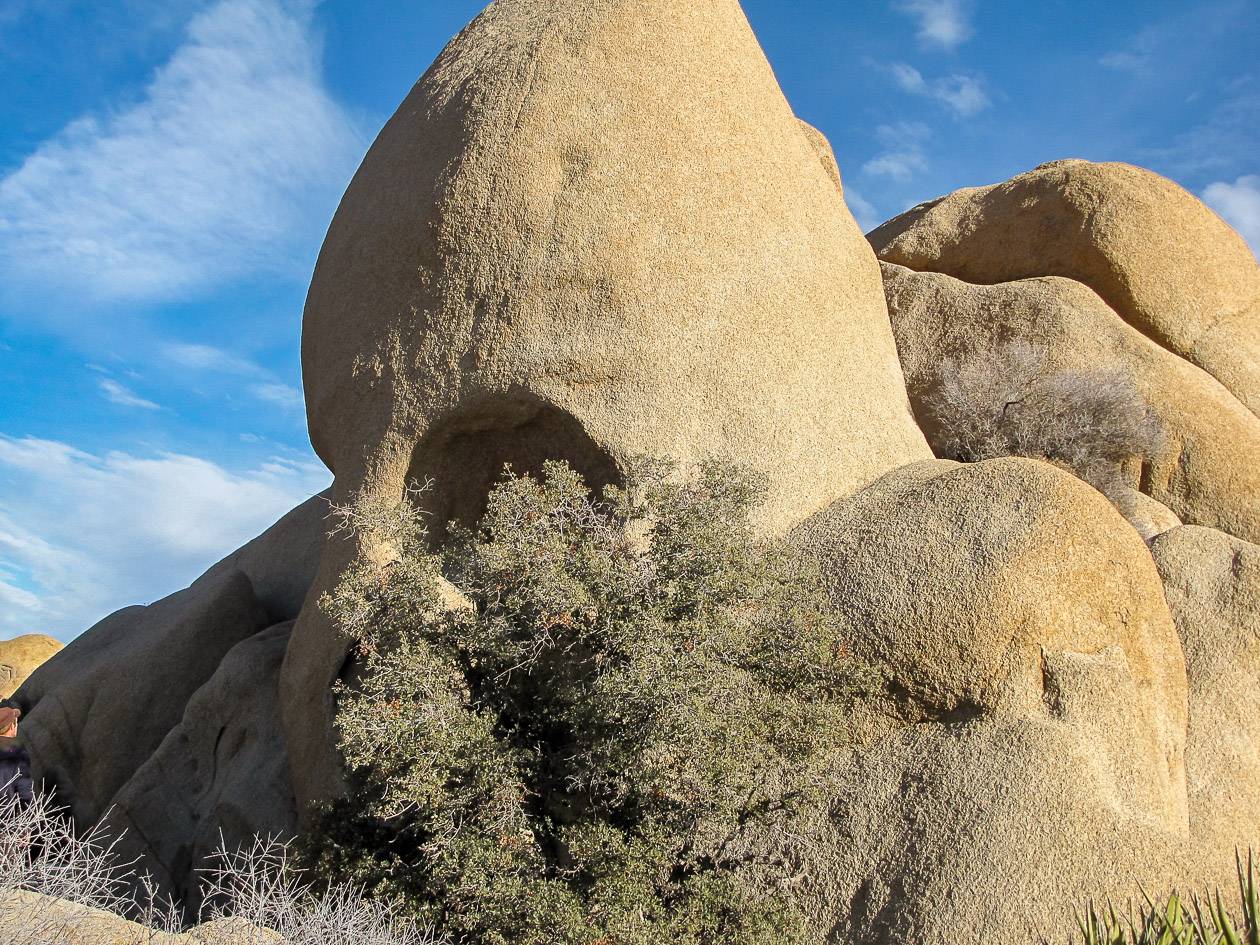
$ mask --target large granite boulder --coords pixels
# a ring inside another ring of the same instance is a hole
[[[101,621],[37,671],[19,691],[18,702],[25,710],[20,731],[31,756],[35,777],[58,789],[80,824],[94,824],[107,810],[112,800],[179,721],[191,696],[211,677],[229,649],[267,628],[271,621],[244,573],[234,570],[203,581],[150,606],[127,608]]]
[[[1132,378],[1135,391],[1158,419],[1164,435],[1156,450],[1128,467],[1129,484],[1170,509],[1184,522],[1219,529],[1255,542],[1260,536],[1260,420],[1210,374],[1157,345],[1118,316],[1093,290],[1078,282],[1057,276],[978,286],[937,272],[918,272],[884,262],[883,273],[893,327],[914,410],[930,442],[939,451],[947,438],[940,435],[941,401],[937,395],[942,365],[987,372],[1013,338],[1034,347],[1044,355],[1045,373],[1108,371]],[[1150,516],[1150,508],[1139,509],[1133,500],[1136,521]]]
[[[1158,344],[1211,374],[1254,413],[1260,413],[1260,266],[1244,239],[1202,202],[1176,184],[1150,171],[1124,164],[1068,160],[1046,164],[1001,184],[965,189],[913,209],[876,229],[869,237],[881,259],[919,271],[941,272],[974,284],[991,284],[1043,276],[1062,276],[1090,286],[1119,315]]]
[[[1003,459],[965,466],[942,461],[917,464],[890,474],[854,498],[839,502],[798,530],[793,539],[821,560],[856,657],[874,666],[881,680],[849,763],[837,767],[835,870],[822,880],[837,939],[859,943],[914,942],[923,945],[1004,945],[1067,933],[1075,909],[1088,900],[1120,902],[1201,878],[1187,858],[1186,667],[1157,573],[1145,544],[1101,494],[1063,471],[1033,460]],[[1232,859],[1211,875],[1226,878]]]
[[[445,50],[381,133],[338,211],[319,261],[306,308],[303,354],[312,441],[337,478],[329,499],[399,500],[424,481],[437,544],[449,520],[473,521],[505,463],[529,473],[551,458],[570,461],[593,485],[616,482],[634,457],[729,458],[766,474],[772,487],[759,525],[820,561],[856,658],[876,673],[854,710],[852,756],[835,773],[829,870],[800,886],[834,941],[1005,944],[1065,930],[1080,903],[1229,880],[1231,845],[1259,842],[1255,545],[1257,379],[1256,264],[1229,229],[1177,187],[1131,167],[1067,162],[918,208],[872,235],[887,265],[891,324],[878,262],[843,205],[840,173],[826,139],[793,116],[735,0],[498,0]],[[193,873],[223,834],[229,845],[295,829],[307,804],[343,790],[332,728],[332,683],[353,673],[352,644],[317,603],[357,556],[389,553],[344,530],[328,536],[327,499],[317,496],[177,595],[109,617],[33,674],[17,694],[36,774],[57,787],[85,827],[112,810],[129,855],[195,909]],[[1098,491],[1047,463],[1007,458],[966,466],[934,460],[906,395],[942,357],[982,353],[1012,335],[1041,342],[1064,367],[1115,363],[1131,370],[1171,436],[1125,494],[1139,534]]]
[[[411,482],[434,481],[426,500],[438,539],[448,519],[474,520],[506,462],[522,473],[565,458],[597,486],[617,479],[626,461],[641,452],[685,461],[723,454],[769,474],[771,490],[761,521],[779,532],[893,468],[931,455],[910,413],[873,254],[837,192],[837,180],[817,140],[795,118],[736,0],[498,0],[448,46],[382,131],[344,197],[319,258],[304,315],[303,364],[312,443],[335,474],[339,501],[363,489],[392,500]],[[286,661],[282,704],[300,803],[336,792],[341,786],[331,745],[329,685],[343,668],[348,643],[312,608],[299,619]],[[329,588],[357,547],[331,544],[318,583]]]
[[[278,700],[279,670],[292,628],[291,620],[249,637],[227,653],[211,678],[190,697],[181,720],[114,798],[106,821],[111,835],[120,837],[118,855],[150,875],[164,894],[175,897],[188,914],[195,914],[202,902],[196,873],[221,846],[231,851],[250,846],[257,837],[288,839],[296,827],[296,813],[284,743],[280,731]]]
[[[1166,532],[1155,539],[1151,547],[1185,654],[1189,691],[1189,722],[1186,753],[1190,826],[1197,843],[1207,853],[1226,863],[1237,846],[1260,850],[1260,547],[1210,529],[1186,526]]]

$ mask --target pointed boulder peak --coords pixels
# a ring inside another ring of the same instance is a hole
[[[1063,276],[1088,285],[1132,325],[1164,347],[1212,374],[1255,414],[1260,414],[1260,266],[1245,241],[1205,204],[1170,180],[1136,166],[1073,159],[1048,163],[999,185],[965,189],[905,213],[869,235],[882,260],[920,271],[941,272],[972,283],[991,284],[1041,276]]]
[[[829,140],[821,131],[802,120],[800,126],[811,146],[815,151],[826,172],[833,182],[839,192],[843,195],[843,181],[836,156]]]
[[[344,488],[366,480],[388,492],[411,471],[435,478],[440,513],[474,514],[480,493],[506,462],[527,470],[546,458],[566,458],[596,481],[614,478],[626,456],[645,452],[686,461],[720,453],[772,475],[766,524],[781,530],[893,468],[929,455],[908,408],[874,255],[836,192],[836,182],[815,141],[801,130],[736,0],[499,0],[450,44],[383,130],[342,202],[320,257],[305,313],[304,360],[312,439]]]

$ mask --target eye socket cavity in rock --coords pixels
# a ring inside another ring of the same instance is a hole
[[[465,402],[452,414],[438,422],[417,445],[407,477],[409,484],[420,486],[431,483],[421,503],[431,516],[429,524],[431,538],[436,545],[446,538],[450,521],[474,526],[486,510],[489,493],[502,478],[507,464],[515,475],[541,476],[546,461],[565,461],[582,476],[588,487],[597,493],[609,484],[622,484],[623,478],[614,457],[592,439],[575,416],[525,390],[516,389]]]

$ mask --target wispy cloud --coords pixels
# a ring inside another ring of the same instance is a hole
[[[141,397],[122,384],[112,379],[104,378],[99,381],[99,387],[106,399],[115,404],[127,407],[149,410],[157,410],[161,409],[159,404]]]
[[[304,407],[304,400],[302,392],[291,386],[280,383],[268,383],[255,386],[251,389],[255,397],[266,402],[276,405],[286,410],[301,411]]]
[[[959,118],[970,117],[988,108],[991,104],[983,79],[975,76],[958,73],[932,80],[926,79],[918,69],[905,63],[894,63],[891,68],[892,75],[899,86],[908,93],[933,99],[943,105]]]
[[[1255,166],[1255,155],[1260,154],[1260,75],[1242,75],[1226,85],[1213,100],[1205,101],[1201,111],[1202,120],[1170,141],[1139,153],[1143,161],[1179,179],[1226,180],[1252,172]]]
[[[253,537],[290,508],[327,485],[330,475],[315,462],[277,457],[255,468],[238,472],[194,456],[166,453],[143,457],[119,451],[97,456],[60,442],[32,438],[16,439],[0,435],[0,600],[0,637],[23,632],[48,632],[68,639],[110,611],[129,604],[149,602],[183,587],[216,560]]]
[[[868,232],[878,227],[882,220],[876,207],[851,185],[845,185],[844,194],[847,205],[863,232]]]
[[[350,120],[324,89],[320,73],[321,49],[311,30],[309,0],[219,0],[191,21],[185,42],[155,76],[138,103],[122,112],[83,117],[46,142],[0,184],[0,270],[9,289],[102,299],[162,299],[183,295],[221,279],[295,269],[312,247],[300,245],[331,208],[361,149],[360,139]]]
[[[1104,55],[1099,59],[1099,63],[1106,68],[1118,71],[1133,72],[1141,71],[1148,61],[1148,56],[1134,51],[1113,51]]]
[[[1175,36],[1171,22],[1148,25],[1137,32],[1124,48],[1112,50],[1100,57],[1099,64],[1108,69],[1120,72],[1139,73],[1146,71],[1161,58],[1161,51]]]
[[[926,45],[952,50],[972,37],[975,33],[970,19],[971,7],[968,0],[894,0],[893,9],[914,18],[918,24],[917,37]]]
[[[226,376],[226,381],[238,390],[243,378],[249,382],[246,388],[251,396],[267,404],[280,407],[287,412],[303,412],[305,398],[300,390],[275,378],[271,372],[249,359],[215,346],[197,343],[167,343],[160,348],[166,362],[193,372]]]
[[[906,181],[928,169],[928,162],[924,150],[924,145],[931,135],[930,128],[920,123],[903,122],[876,127],[875,136],[885,150],[864,164],[861,170],[868,175],[889,177],[899,181]]]
[[[160,350],[164,359],[171,364],[191,370],[243,375],[255,375],[264,372],[258,365],[247,359],[210,345],[190,343],[169,343],[163,345]]]
[[[1244,175],[1232,183],[1224,182],[1213,183],[1206,188],[1203,194],[1204,201],[1216,211],[1247,240],[1255,254],[1260,258],[1260,175]]]

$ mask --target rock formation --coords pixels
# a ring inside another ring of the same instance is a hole
[[[842,201],[816,139],[794,117],[736,0],[688,3],[671,0],[499,0],[449,45],[382,131],[337,211],[316,269],[304,316],[303,363],[312,443],[335,473],[338,499],[365,488],[383,497],[399,497],[407,481],[435,480],[428,502],[438,532],[448,519],[474,519],[504,464],[535,471],[548,458],[567,459],[596,486],[615,479],[626,460],[643,452],[685,461],[722,454],[771,475],[766,527],[783,530],[898,465],[931,456],[909,410],[874,258]],[[329,748],[329,685],[342,669],[347,645],[315,611],[298,621],[285,665],[282,706],[300,802],[335,792],[339,782]],[[355,549],[330,547],[318,583],[328,588]]]
[[[498,0],[445,50],[379,136],[332,222],[306,305],[303,352],[311,441],[337,478],[329,497],[398,500],[428,478],[435,544],[448,520],[474,521],[505,462],[524,473],[563,458],[597,486],[615,481],[639,453],[685,462],[720,455],[767,474],[771,489],[760,525],[820,559],[859,658],[879,670],[880,684],[854,712],[855,746],[833,806],[837,869],[808,892],[840,942],[1009,943],[1067,927],[1079,903],[1229,879],[1234,844],[1260,846],[1260,658],[1257,653],[1260,270],[1237,234],[1176,186],[1139,169],[1068,161],[919,207],[872,233],[885,273],[839,198],[842,180],[826,138],[794,118],[735,0]],[[326,530],[327,500],[317,496],[177,595],[108,617],[30,677],[17,694],[36,773],[55,785],[84,826],[111,815],[166,891],[194,896],[189,875],[222,829],[230,839],[293,829],[309,804],[343,789],[331,728],[333,682],[353,671],[352,642],[322,613],[317,599],[358,555],[389,552]],[[1117,501],[1137,530],[1098,491],[1048,464],[1007,458],[969,466],[934,460],[909,402],[942,356],[973,357],[1014,336],[1043,344],[1057,366],[1116,365],[1131,371],[1170,436]]]
[[[185,890],[200,855],[212,851],[221,828],[229,839],[287,832],[293,828],[293,803],[286,756],[278,725],[278,670],[288,632],[312,581],[326,529],[327,499],[318,495],[285,516],[268,531],[212,568],[189,588],[147,607],[130,607],[99,622],[31,676],[14,697],[25,713],[20,733],[31,754],[35,778],[56,789],[83,828],[97,823],[106,813],[129,831],[125,849],[171,893]]]
[[[1189,717],[1186,750],[1190,826],[1193,835],[1207,854],[1226,861],[1236,845],[1250,843],[1260,849],[1260,547],[1206,528],[1182,527],[1162,534],[1151,545],[1185,655],[1189,687]]]
[[[961,363],[984,358],[1012,339],[1022,339],[1047,353],[1046,371],[1113,369],[1132,375],[1138,392],[1159,419],[1164,431],[1163,447],[1142,466],[1130,469],[1130,484],[1169,508],[1184,522],[1219,529],[1248,540],[1260,540],[1260,462],[1260,420],[1209,374],[1159,346],[1121,319],[1093,290],[1078,282],[1060,277],[1033,278],[980,286],[932,271],[917,272],[885,262],[883,269],[892,323],[912,402],[930,441],[936,443],[931,416],[935,373],[944,358]]]
[[[11,945],[191,945],[190,938],[154,932],[106,911],[19,890],[0,904],[0,939]]]
[[[231,920],[211,922],[197,926],[182,934],[160,932],[103,910],[28,892],[19,892],[0,904],[0,940],[10,945],[286,945],[278,935],[254,926]]]
[[[990,284],[1044,276],[1062,276],[1088,285],[1127,322],[1162,346],[1211,374],[1254,413],[1260,413],[1260,265],[1244,240],[1202,202],[1167,179],[1133,166],[1072,160],[1047,164],[999,185],[966,189],[912,209],[869,234],[880,259],[916,270],[939,272],[976,284]]]
[[[30,675],[40,666],[63,648],[63,644],[51,637],[38,634],[28,634],[6,641],[0,641],[0,699],[9,699]]]
[[[943,462],[917,464],[890,474],[856,497],[840,502],[799,529],[793,539],[820,556],[857,655],[879,668],[884,683],[835,803],[839,865],[827,894],[841,942],[1031,943],[1070,925],[1071,910],[1088,900],[1125,903],[1144,890],[1232,883],[1233,844],[1260,844],[1253,789],[1259,783],[1256,645],[1253,577],[1247,546],[1205,529],[1177,529],[1156,540],[1159,572],[1141,539],[1099,493],[1066,473],[1036,461],[1009,459],[964,466]],[[1162,593],[1161,576],[1182,569],[1180,598],[1176,630]],[[1203,641],[1204,657],[1191,658],[1190,697],[1178,631]],[[1242,551],[1246,565],[1231,575],[1229,551]],[[1251,786],[1234,799],[1225,797],[1238,782]],[[1205,559],[1191,543],[1216,548]]]
[[[296,810],[279,722],[278,689],[279,671],[293,625],[291,621],[270,627],[246,639],[228,651],[211,677],[189,698],[180,721],[112,799],[108,824],[112,835],[122,836],[118,850],[121,860],[141,859],[162,889],[177,897],[191,915],[202,904],[194,869],[223,844],[230,850],[249,845],[256,836],[279,837],[290,835],[296,823]]]

